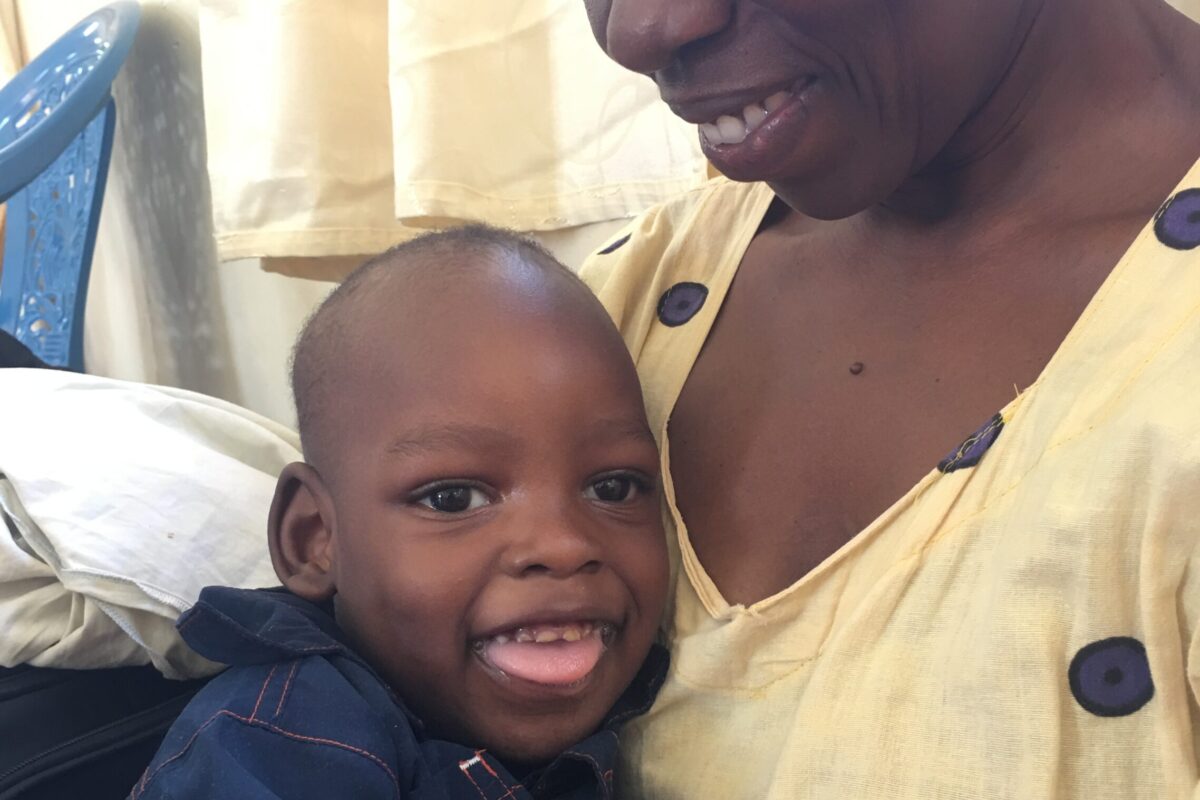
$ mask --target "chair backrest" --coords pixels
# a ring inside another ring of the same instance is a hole
[[[83,370],[83,319],[91,264],[116,120],[110,87],[131,46],[139,15],[139,4],[128,0],[95,11],[49,47],[0,91],[0,200],[7,199],[8,207],[0,288],[0,325],[49,364]]]

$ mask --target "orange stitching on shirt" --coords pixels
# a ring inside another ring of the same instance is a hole
[[[295,661],[292,665],[280,696],[273,718],[276,719],[282,712],[283,706],[288,694],[299,665],[299,661]]]
[[[254,721],[256,717],[267,688],[274,675],[278,665],[273,665],[266,678],[261,689],[254,707],[249,718]]]
[[[485,757],[485,751],[479,750],[476,754],[478,761],[488,773],[500,783],[507,791],[499,800],[506,800],[506,798],[515,798],[515,792],[519,789],[524,788],[522,783],[517,783],[511,787],[507,783],[488,763]]]
[[[491,767],[486,758],[486,750],[477,750],[473,758],[459,762],[459,768],[485,800],[487,800],[487,796],[472,775],[470,771],[473,766],[478,765],[482,766],[507,792],[496,800],[506,800],[515,799],[517,790],[525,788],[523,784],[518,782],[511,786]]]
[[[266,721],[243,717],[225,708],[219,713],[250,725],[263,728],[295,740],[310,743],[327,745],[343,749],[360,755],[372,761],[385,771],[391,780],[398,795],[401,794],[397,776],[384,760],[370,752],[341,741],[303,735],[279,727]]]
[[[474,763],[478,763],[482,761],[482,751],[477,751],[474,759],[470,760],[460,761],[459,766],[460,770],[468,779],[482,798],[487,800],[487,796],[471,774],[469,769]]]
[[[140,785],[135,792],[131,794],[131,800],[137,800],[137,796],[144,791],[151,780],[165,767],[182,756],[191,746],[199,735],[225,711],[223,710],[215,713],[201,725],[197,729],[180,750],[165,760],[151,773],[148,767],[144,774]]]
[[[572,750],[564,751],[564,755],[570,755],[582,758],[589,762],[597,773],[601,775],[602,779],[604,778],[605,774],[594,757],[586,753]],[[606,774],[611,775],[611,770]]]
[[[183,756],[203,731],[221,716],[226,716],[254,727],[260,727],[291,739],[304,742],[331,746],[346,750],[367,758],[381,768],[389,777],[396,791],[397,796],[401,795],[398,778],[391,768],[378,756],[370,752],[341,741],[307,736],[286,730],[263,720],[258,720],[241,716],[228,709],[221,709],[215,713],[198,728],[179,751],[161,763],[152,774],[144,775],[139,789],[131,795],[131,800],[137,800],[137,795],[143,792],[150,781],[169,764]]]
[[[517,791],[523,788],[522,784],[516,784],[512,786],[508,786],[503,780],[497,777],[503,787],[504,785],[507,790],[505,794],[500,797],[499,800],[515,800]]]

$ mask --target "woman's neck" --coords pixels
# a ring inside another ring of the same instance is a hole
[[[1110,205],[1093,211],[1108,214],[1139,213],[1146,204],[1159,202],[1162,182],[1176,180],[1200,154],[1200,89],[1193,77],[1200,73],[1200,28],[1158,0],[1042,0],[1030,13],[1005,72],[970,117],[932,159],[881,205],[865,213],[864,221],[889,226],[926,228],[931,225],[970,228],[984,215],[1043,215],[1049,211],[1072,212],[1071,198],[1083,197]]]

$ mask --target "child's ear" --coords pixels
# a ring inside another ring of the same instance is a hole
[[[292,593],[314,602],[326,601],[335,594],[333,542],[334,521],[332,500],[319,474],[309,464],[297,462],[286,466],[279,477],[269,515],[268,534],[271,558],[277,576]]]

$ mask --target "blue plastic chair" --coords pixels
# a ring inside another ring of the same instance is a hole
[[[0,292],[0,328],[8,331],[48,364],[83,371],[83,320],[91,265],[112,144],[116,112],[110,88],[132,45],[141,9],[136,1],[124,0],[94,12],[67,32],[0,90],[0,200],[8,203]]]

